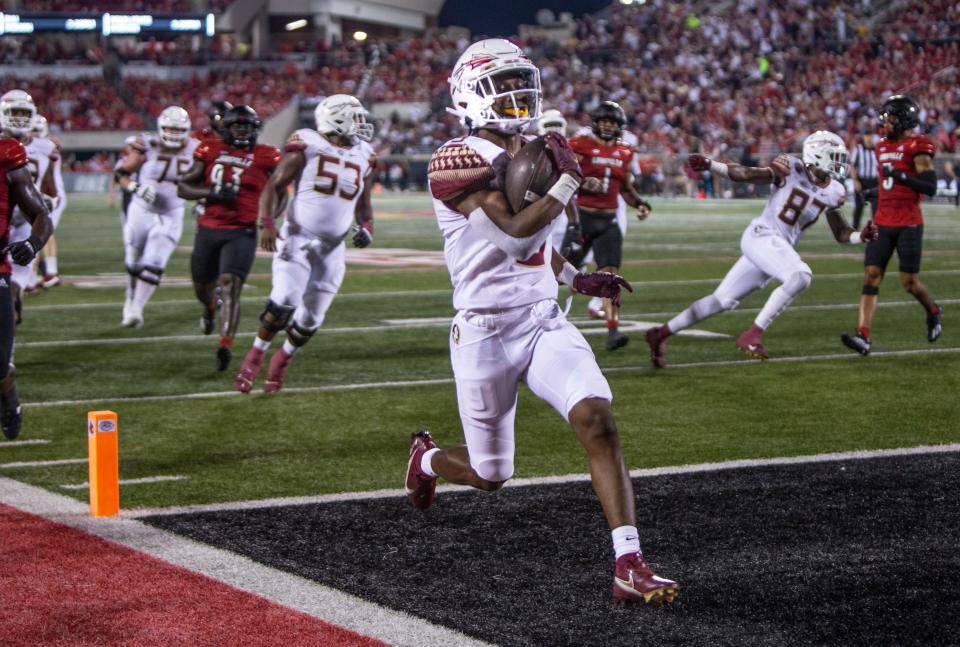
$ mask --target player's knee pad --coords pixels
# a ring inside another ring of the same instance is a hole
[[[287,326],[295,310],[295,306],[288,306],[275,303],[269,299],[264,310],[260,316],[260,321],[265,330],[271,333],[276,333],[284,330]]]
[[[295,320],[294,320],[287,331],[288,337],[292,345],[298,347],[305,345],[314,334],[318,328],[307,328]]]
[[[141,270],[138,276],[140,280],[153,285],[159,285],[164,269],[154,266],[144,266]]]
[[[861,295],[876,296],[879,294],[879,286],[864,284],[861,291]]]
[[[138,266],[127,264],[125,268],[128,274],[133,277],[138,277],[143,268]]]
[[[500,485],[511,478],[514,472],[514,463],[512,458],[498,457],[495,457],[479,461],[472,467],[479,477],[493,484],[497,485],[490,489],[499,489]]]
[[[795,296],[806,290],[810,285],[812,281],[812,273],[805,271],[800,271],[790,274],[784,282],[783,287],[790,295]]]

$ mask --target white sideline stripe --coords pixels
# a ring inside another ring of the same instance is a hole
[[[21,403],[24,408],[42,408],[59,406],[90,405],[106,403],[167,401],[190,399],[198,399],[245,396],[237,391],[215,391],[183,394],[67,400]],[[454,384],[453,378],[437,378],[433,379],[326,385],[306,387],[283,388],[282,393],[317,393],[403,387],[412,387]],[[785,363],[859,359],[863,361],[870,361],[851,351],[846,353],[808,356],[775,357],[764,361],[768,363]],[[960,347],[937,348],[894,351],[872,351],[870,357],[895,357],[960,352]],[[760,360],[742,359],[684,363],[678,364],[668,364],[669,369],[698,368],[760,363]],[[612,367],[603,369],[604,373],[656,370],[646,364],[641,366]]]
[[[88,458],[77,458],[73,459],[63,459],[53,460],[31,461],[4,463],[0,463],[0,469],[40,467],[63,465],[80,464],[88,462]]]
[[[123,516],[108,518],[94,518],[89,515],[89,507],[79,501],[10,479],[0,477],[0,503],[40,516],[133,549],[231,586],[262,597],[289,608],[391,644],[406,647],[494,647],[448,628],[436,625],[407,614],[389,609],[291,574],[259,564],[245,557],[193,541]]]
[[[960,443],[952,444],[876,450],[860,450],[796,456],[749,459],[738,459],[720,462],[635,469],[630,471],[631,478],[646,478],[669,475],[677,475],[756,467],[779,466],[915,455],[960,452]],[[406,496],[405,489],[384,489],[365,492],[354,492],[312,496],[287,497],[247,501],[125,510],[120,515],[130,518],[253,509],[389,498]],[[569,474],[556,476],[521,478],[508,481],[504,487],[526,487],[591,481],[591,474]],[[474,490],[468,486],[443,484],[437,487],[437,493]]]
[[[49,444],[51,442],[48,440],[36,439],[26,440],[12,441],[4,442],[0,443],[0,449],[7,447],[13,447],[35,445]]]
[[[145,484],[163,482],[187,480],[190,477],[183,475],[171,475],[167,476],[162,475],[158,476],[131,479],[119,479],[118,484],[122,486],[128,485]],[[89,481],[77,484],[62,484],[58,487],[69,490],[89,489]]]
[[[16,342],[16,348],[49,348],[106,345],[133,345],[151,343],[209,341],[213,336],[198,335],[186,335],[60,340]],[[375,326],[337,327],[322,327],[317,330],[317,334],[372,333],[422,328],[445,327],[452,321],[452,317],[428,317],[411,319],[390,319],[382,320],[386,325]],[[796,305],[788,308],[792,311],[855,310],[859,307],[858,303],[845,303],[841,304],[826,304]],[[621,332],[642,331],[661,324],[656,322],[621,319]],[[730,335],[695,329],[689,329],[678,333],[682,336],[728,338]],[[915,300],[881,302],[877,305],[882,308],[895,307],[909,307],[918,304]],[[673,317],[678,311],[671,312],[641,313],[636,316],[642,318],[654,317],[658,318]],[[569,320],[576,325],[599,325],[603,324],[580,317],[570,317]],[[759,312],[762,308],[738,308],[735,312],[750,314]],[[593,329],[581,330],[585,335],[604,334],[606,329]],[[947,299],[938,301],[942,305],[951,305],[960,304],[960,299]],[[235,335],[236,339],[253,337],[256,333],[250,332],[240,332]]]

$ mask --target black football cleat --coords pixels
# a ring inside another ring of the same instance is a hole
[[[209,309],[204,309],[200,322],[200,327],[202,334],[209,335],[214,331],[215,325],[215,318],[214,311]]]
[[[232,354],[230,349],[225,347],[218,347],[216,355],[216,367],[217,371],[225,371],[228,367],[231,360]]]
[[[617,331],[609,331],[606,342],[606,349],[609,351],[614,351],[619,349],[626,345],[629,341],[629,337]]]
[[[942,332],[942,309],[936,304],[939,311],[935,314],[929,314],[927,318],[928,338],[929,343],[935,342],[940,336]]]
[[[0,427],[2,427],[4,436],[9,440],[14,440],[19,436],[22,425],[22,417],[21,406],[15,389],[11,389],[8,393],[0,396]]]
[[[860,354],[865,356],[870,354],[871,344],[870,340],[868,339],[859,332],[852,336],[845,333],[841,335],[841,340],[844,345]]]

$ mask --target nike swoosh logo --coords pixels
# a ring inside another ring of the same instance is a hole
[[[757,346],[752,344],[751,344],[747,346],[748,350],[752,352],[756,350]]]
[[[615,575],[615,584],[624,589],[630,591],[635,591],[635,588],[633,584],[634,580],[633,572],[631,570],[629,577],[629,579],[625,580]]]

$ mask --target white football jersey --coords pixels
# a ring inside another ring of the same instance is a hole
[[[790,155],[790,174],[784,178],[782,186],[772,185],[771,194],[762,213],[751,222],[751,226],[761,226],[777,232],[793,246],[801,237],[806,229],[813,225],[826,210],[841,207],[845,200],[846,191],[841,183],[832,179],[826,187],[820,187],[813,183],[807,173],[802,161]]]
[[[34,181],[35,185],[39,191],[43,180],[51,164],[51,157],[57,157],[57,145],[49,138],[33,136],[29,143],[25,145],[28,159],[27,167]],[[22,224],[26,220],[18,207],[14,207],[11,221],[15,224]]]
[[[300,176],[292,203],[287,213],[287,222],[297,225],[310,235],[328,240],[344,238],[354,221],[355,208],[375,163],[375,154],[371,146],[364,141],[349,147],[337,146],[313,129],[306,128],[295,131],[288,140],[286,150],[302,150],[307,161]]]
[[[154,187],[157,194],[157,201],[151,205],[135,194],[131,200],[147,211],[155,213],[163,213],[183,207],[185,201],[177,195],[177,184],[180,179],[193,165],[193,154],[200,143],[197,139],[188,138],[182,148],[174,149],[164,147],[156,133],[144,133],[136,144],[145,149],[143,163],[137,172],[137,182]]]
[[[502,309],[532,304],[545,299],[555,299],[558,294],[558,284],[551,267],[552,246],[546,244],[529,259],[520,262],[500,249],[468,224],[468,218],[455,210],[436,197],[437,191],[431,188],[434,208],[444,240],[444,255],[454,289],[453,304],[456,310]],[[495,159],[506,151],[488,140],[472,136],[449,141],[434,153],[434,165],[439,169],[449,168],[448,174],[468,177],[480,173],[482,162],[492,168]],[[474,162],[458,163],[454,158],[478,160]],[[438,176],[446,171],[440,170]]]

